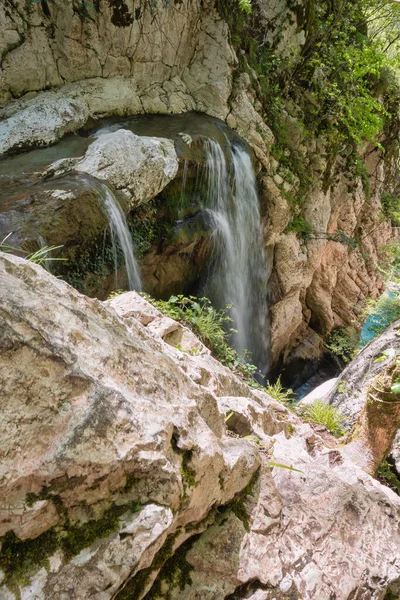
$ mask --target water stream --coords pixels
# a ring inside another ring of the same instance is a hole
[[[0,224],[3,210],[3,229],[9,233],[14,204],[27,213],[25,205],[30,202],[29,196],[41,184],[37,174],[58,158],[81,156],[93,139],[103,132],[126,128],[138,135],[148,135],[173,139],[179,157],[183,166],[174,227],[178,230],[187,219],[194,218],[196,214],[204,213],[207,218],[203,226],[211,229],[212,253],[208,266],[193,284],[192,293],[209,297],[215,306],[222,308],[231,305],[232,327],[238,331],[232,335],[231,343],[241,354],[245,348],[253,354],[249,360],[265,373],[268,367],[267,278],[267,267],[264,253],[256,182],[250,154],[242,140],[220,120],[195,113],[187,113],[177,116],[151,115],[121,119],[110,118],[98,123],[94,129],[67,136],[56,145],[43,149],[37,149],[5,159],[0,167]],[[141,290],[142,286],[139,267],[135,257],[132,239],[125,216],[114,193],[103,183],[79,174],[79,184],[95,187],[97,197],[108,218],[116,278],[115,287],[119,288],[117,277],[122,252],[130,289]],[[53,184],[62,190],[68,182],[59,180]],[[24,199],[18,200],[19,189],[29,191]]]
[[[208,189],[205,207],[209,212],[213,226],[213,242],[214,248],[212,264],[209,269],[204,287],[204,294],[219,306],[232,305],[230,310],[233,321],[233,327],[238,331],[233,335],[232,342],[236,350],[241,354],[245,349],[252,353],[251,359],[264,373],[267,368],[267,325],[266,321],[267,309],[266,294],[267,274],[264,255],[258,197],[254,172],[249,153],[243,148],[234,144],[228,145],[230,156],[228,162],[220,144],[214,140],[205,140],[205,146]]]
[[[129,230],[125,216],[115,196],[112,192],[104,183],[96,182],[96,187],[104,209],[108,217],[113,251],[116,281],[116,290],[118,287],[117,277],[118,265],[117,253],[118,254],[117,244],[119,245],[123,253],[128,280],[130,290],[140,291],[142,287],[139,268],[134,252],[132,237]]]

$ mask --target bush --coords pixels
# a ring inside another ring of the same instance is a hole
[[[172,296],[167,301],[161,300],[155,300],[146,294],[142,295],[164,314],[182,323],[191,329],[194,333],[211,351],[220,362],[234,371],[251,385],[257,387],[258,385],[254,379],[257,370],[256,366],[248,362],[250,354],[245,350],[242,356],[228,344],[229,335],[236,331],[228,327],[232,320],[225,310],[218,310],[214,308],[208,298],[199,298],[192,296],[186,297],[182,295]],[[231,307],[227,306],[227,310]]]
[[[342,436],[345,433],[342,427],[344,423],[344,418],[340,411],[321,400],[317,400],[312,404],[299,407],[298,412],[304,419],[312,423],[324,426],[334,435],[338,437]]]
[[[338,328],[333,330],[326,342],[325,346],[345,364],[349,363],[354,357],[360,341],[360,335],[358,331],[352,327],[348,327],[344,328]]]
[[[301,216],[295,216],[287,226],[286,229],[287,232],[293,231],[300,234],[303,238],[308,238],[312,232],[312,225]]]
[[[400,227],[400,198],[388,192],[382,194],[381,202],[384,216],[392,221],[392,225],[395,227]]]
[[[386,485],[392,489],[400,496],[400,481],[396,473],[392,470],[392,466],[386,461],[383,461],[378,469],[377,475],[380,480]]]

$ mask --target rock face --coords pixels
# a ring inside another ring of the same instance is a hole
[[[85,124],[89,116],[87,104],[81,100],[62,97],[52,99],[45,97],[32,103],[28,102],[22,110],[14,114],[4,122],[0,124],[0,155],[20,149],[38,146],[46,146],[59,140],[67,133],[80,128]]]
[[[74,168],[78,171],[87,173],[105,182],[110,185],[127,199],[129,210],[155,197],[175,176],[178,170],[178,161],[173,142],[166,139],[138,136],[129,131],[121,129],[115,132],[102,135],[90,145],[84,157],[75,164]]]
[[[296,108],[282,110],[284,128],[300,162],[308,170],[309,188],[299,211],[314,234],[309,238],[300,231],[289,231],[294,215],[292,203],[300,188],[299,176],[288,167],[288,157],[271,157],[274,139],[260,101],[259,82],[249,64],[243,69],[239,59],[243,50],[234,51],[235,40],[212,0],[182,1],[177,8],[164,0],[139,6],[130,0],[75,4],[60,0],[32,2],[26,17],[24,0],[13,0],[11,9],[8,2],[0,4],[0,35],[2,55],[0,89],[1,112],[0,117],[0,153],[53,142],[66,132],[78,130],[86,120],[105,116],[150,113],[176,114],[188,111],[200,111],[221,118],[250,143],[258,160],[265,241],[271,269],[270,290],[271,351],[273,364],[291,363],[298,372],[309,358],[319,359],[324,352],[322,341],[334,327],[348,326],[367,296],[376,297],[383,289],[376,268],[378,246],[391,240],[391,227],[380,221],[382,191],[387,187],[385,166],[378,152],[366,147],[363,157],[367,171],[373,178],[370,192],[365,188],[361,174],[346,175],[346,166],[338,159],[333,166],[328,158],[329,150],[320,139],[305,143]],[[258,0],[253,3],[258,11],[264,42],[270,43],[278,55],[295,59],[304,44],[306,23],[299,17],[307,12],[303,2]],[[158,278],[176,277],[175,268],[166,273],[165,264],[169,262],[168,249],[164,260],[152,251],[145,261],[152,290],[171,290],[165,284],[158,285]],[[99,174],[100,154],[84,160],[84,167]],[[122,189],[133,198],[136,184],[125,180]],[[110,158],[109,177],[117,182]],[[187,258],[189,243],[182,267],[192,266]],[[177,252],[176,263],[180,269],[182,256]]]
[[[105,304],[85,297],[38,266],[12,256],[0,254],[0,402],[3,416],[0,424],[1,487],[0,536],[0,596],[6,599],[94,598],[99,599],[199,598],[218,600],[232,597],[262,600],[277,598],[317,600],[361,598],[379,600],[400,582],[400,498],[344,459],[309,427],[261,391],[253,390],[216,361],[186,328],[165,318],[133,292]],[[269,460],[300,468],[302,473],[269,466]],[[241,437],[249,432],[258,436],[258,445]]]
[[[399,330],[400,326],[399,320],[369,343],[351,362],[339,377],[334,389],[327,397],[327,402],[340,409],[346,419],[346,424],[349,429],[357,420],[366,401],[367,393],[371,383],[394,359],[400,348]]]

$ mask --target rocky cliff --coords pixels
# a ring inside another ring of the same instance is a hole
[[[10,255],[0,254],[0,381],[0,452],[2,468],[0,474],[0,597],[6,599],[117,599],[135,600],[157,598],[265,600],[350,600],[356,598],[376,600],[397,595],[400,579],[399,526],[400,498],[347,459],[326,432],[315,430],[261,391],[249,387],[216,361],[192,333],[162,314],[133,291],[106,303],[85,297],[38,266]]]
[[[322,340],[333,328],[348,325],[367,296],[375,296],[382,287],[376,268],[378,246],[392,239],[389,225],[381,220],[381,194],[390,187],[391,160],[383,161],[379,147],[368,145],[358,149],[362,160],[352,165],[350,158],[331,148],[328,137],[308,135],[296,101],[280,105],[280,123],[272,122],[271,112],[265,109],[265,97],[278,93],[273,88],[267,91],[250,53],[253,45],[269,45],[274,51],[265,67],[278,57],[293,62],[308,48],[313,22],[308,2],[255,2],[253,8],[253,22],[249,27],[240,25],[243,19],[236,4],[193,1],[173,2],[124,1],[68,2],[57,0],[26,3],[22,0],[2,0],[0,11],[2,54],[0,88],[1,102],[0,151],[12,153],[25,148],[50,144],[102,116],[150,113],[176,114],[196,110],[222,119],[251,145],[256,157],[266,251],[271,272],[269,285],[272,363],[292,361],[292,373],[310,358],[323,354]],[[158,257],[153,246],[142,260],[147,281],[160,281],[154,274],[157,266],[175,258],[179,270],[182,266],[182,244],[172,244],[167,250],[168,261]],[[202,258],[192,267],[196,277],[208,260],[203,236],[195,252]],[[181,276],[172,268],[167,276],[176,278],[176,288],[182,287],[189,273],[184,267]],[[183,250],[191,253],[194,246],[192,237]],[[166,283],[157,293],[172,291]]]

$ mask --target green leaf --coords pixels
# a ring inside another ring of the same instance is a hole
[[[272,469],[273,467],[287,469],[295,472],[302,473],[304,472],[291,466],[286,465],[269,461],[269,465]]]
[[[391,387],[391,392],[395,394],[399,394],[400,392],[400,380],[397,380]]]

